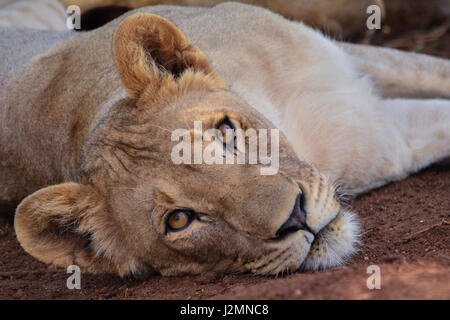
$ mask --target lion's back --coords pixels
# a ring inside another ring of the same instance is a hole
[[[29,61],[34,57],[46,52],[53,46],[73,36],[72,32],[51,31],[43,30],[37,30],[24,28],[4,27],[0,27],[0,83],[2,83],[14,72],[20,69]]]

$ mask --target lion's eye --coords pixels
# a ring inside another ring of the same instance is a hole
[[[219,127],[219,131],[224,135],[226,134],[226,130],[233,130],[233,128],[230,124],[226,123],[222,123]]]
[[[175,211],[170,214],[168,218],[167,223],[168,228],[172,231],[177,231],[182,229],[189,225],[192,219],[192,213],[188,211]]]
[[[224,119],[218,127],[219,133],[220,131],[222,141],[225,143],[231,142],[231,139],[234,139],[234,134],[228,134],[228,137],[227,134],[227,130],[233,130],[235,129],[233,125],[229,119],[227,118],[225,119]]]

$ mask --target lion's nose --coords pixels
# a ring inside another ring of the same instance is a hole
[[[304,198],[302,193],[299,193],[296,198],[296,200],[292,211],[289,217],[278,230],[276,233],[277,238],[282,238],[286,236],[291,233],[295,232],[299,230],[305,230],[310,232],[314,234],[308,226],[306,221],[307,217],[307,213],[303,208],[303,202]]]

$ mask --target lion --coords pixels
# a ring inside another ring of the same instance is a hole
[[[128,13],[98,29],[83,33],[7,28],[0,28],[0,76],[0,204],[5,207],[18,204],[15,214],[14,225],[18,240],[26,252],[43,262],[63,267],[75,264],[87,272],[112,272],[121,276],[146,274],[177,275],[217,272],[274,275],[333,267],[346,263],[358,248],[361,230],[356,215],[342,202],[341,195],[354,196],[396,180],[450,155],[450,61],[389,49],[347,44],[332,40],[299,22],[293,22],[265,9],[236,3],[224,3],[211,8],[191,8],[172,6],[145,7]],[[237,150],[229,147],[229,132],[252,129],[279,130],[279,169],[275,174],[261,175],[266,163],[244,164],[175,164],[170,157],[176,142],[171,139],[173,131],[183,127],[193,137],[200,135],[193,124],[200,120],[204,128],[218,131],[216,145],[236,158]]]

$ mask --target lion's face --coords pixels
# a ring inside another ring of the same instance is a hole
[[[77,264],[91,271],[115,271],[122,274],[154,270],[166,275],[191,274],[205,271],[250,272],[261,274],[276,274],[304,269],[319,269],[339,264],[353,252],[358,230],[352,214],[341,208],[332,184],[312,166],[299,160],[282,134],[279,138],[279,168],[275,174],[263,175],[260,170],[268,165],[259,163],[232,164],[174,163],[172,156],[176,143],[170,138],[175,129],[186,129],[193,148],[196,135],[202,135],[207,129],[217,129],[217,144],[235,160],[241,150],[229,147],[224,130],[275,129],[268,120],[233,94],[212,68],[207,58],[196,48],[189,46],[181,31],[165,19],[149,14],[138,14],[125,19],[115,32],[114,53],[118,70],[129,97],[116,104],[88,140],[83,151],[82,184],[66,183],[41,189],[24,200],[16,212],[16,229],[19,239],[26,250],[43,261],[60,265]],[[194,121],[201,121],[203,133],[194,126]],[[200,148],[202,155],[209,144],[204,143]],[[269,134],[269,155],[272,146]]]

